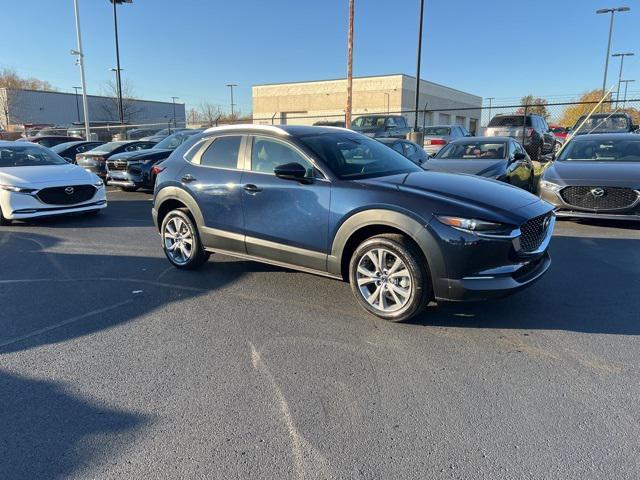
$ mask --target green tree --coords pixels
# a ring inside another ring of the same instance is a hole
[[[545,98],[535,97],[530,94],[521,98],[520,104],[524,106],[518,108],[516,111],[517,114],[524,115],[525,111],[525,105],[527,106],[526,109],[527,113],[532,114],[536,114],[542,116],[545,120],[549,118],[550,114],[547,108],[548,101]]]

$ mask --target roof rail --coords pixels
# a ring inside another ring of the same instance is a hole
[[[269,125],[245,124],[234,124],[230,125],[226,125],[207,128],[204,132],[205,133],[217,132],[224,131],[242,129],[249,129],[258,131],[262,131],[275,133],[283,135],[288,135],[287,131],[277,126]]]

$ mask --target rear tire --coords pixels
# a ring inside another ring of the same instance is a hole
[[[169,212],[163,220],[161,227],[161,234],[163,251],[172,265],[180,269],[191,270],[199,268],[208,260],[210,253],[205,251],[201,242],[196,224],[190,216],[187,209],[176,209]]]
[[[352,256],[349,267],[349,279],[353,293],[360,305],[370,313],[388,321],[399,322],[407,320],[421,313],[426,307],[431,297],[431,281],[426,260],[419,248],[404,235],[396,234],[384,234],[369,238],[359,245]]]

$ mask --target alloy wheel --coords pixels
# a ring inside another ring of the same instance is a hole
[[[367,251],[358,262],[356,277],[359,292],[369,305],[380,312],[389,313],[397,311],[405,307],[411,298],[413,287],[409,271],[403,260],[395,253],[384,248],[377,248]]]
[[[189,260],[192,254],[194,241],[193,234],[189,225],[178,216],[174,216],[167,223],[163,232],[163,241],[165,250],[173,262],[180,265],[186,264]]]

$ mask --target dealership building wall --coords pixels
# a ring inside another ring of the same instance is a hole
[[[252,86],[253,117],[254,123],[269,124],[301,124],[310,125],[320,121],[335,121],[344,120],[347,84],[346,79],[327,80],[260,85]],[[412,125],[415,114],[411,112],[415,107],[415,77],[402,74],[366,77],[357,77],[353,79],[353,116],[376,113],[402,112]],[[453,123],[460,124],[471,130],[478,128],[482,103],[482,97],[421,79],[419,105],[421,110],[429,110],[424,118],[420,111],[418,121],[420,125],[449,124]]]
[[[84,116],[82,104],[82,96],[74,93],[0,88],[0,123],[4,128],[27,124],[37,124],[63,126],[67,126],[78,122],[78,109],[80,122],[84,122]],[[132,99],[124,99],[125,121],[129,124],[143,124],[168,123],[173,121],[174,103],[166,102]],[[88,101],[89,117],[91,122],[119,122],[119,116],[116,98],[104,96],[88,95]],[[184,126],[185,118],[185,106],[181,103],[175,103],[176,124]]]

